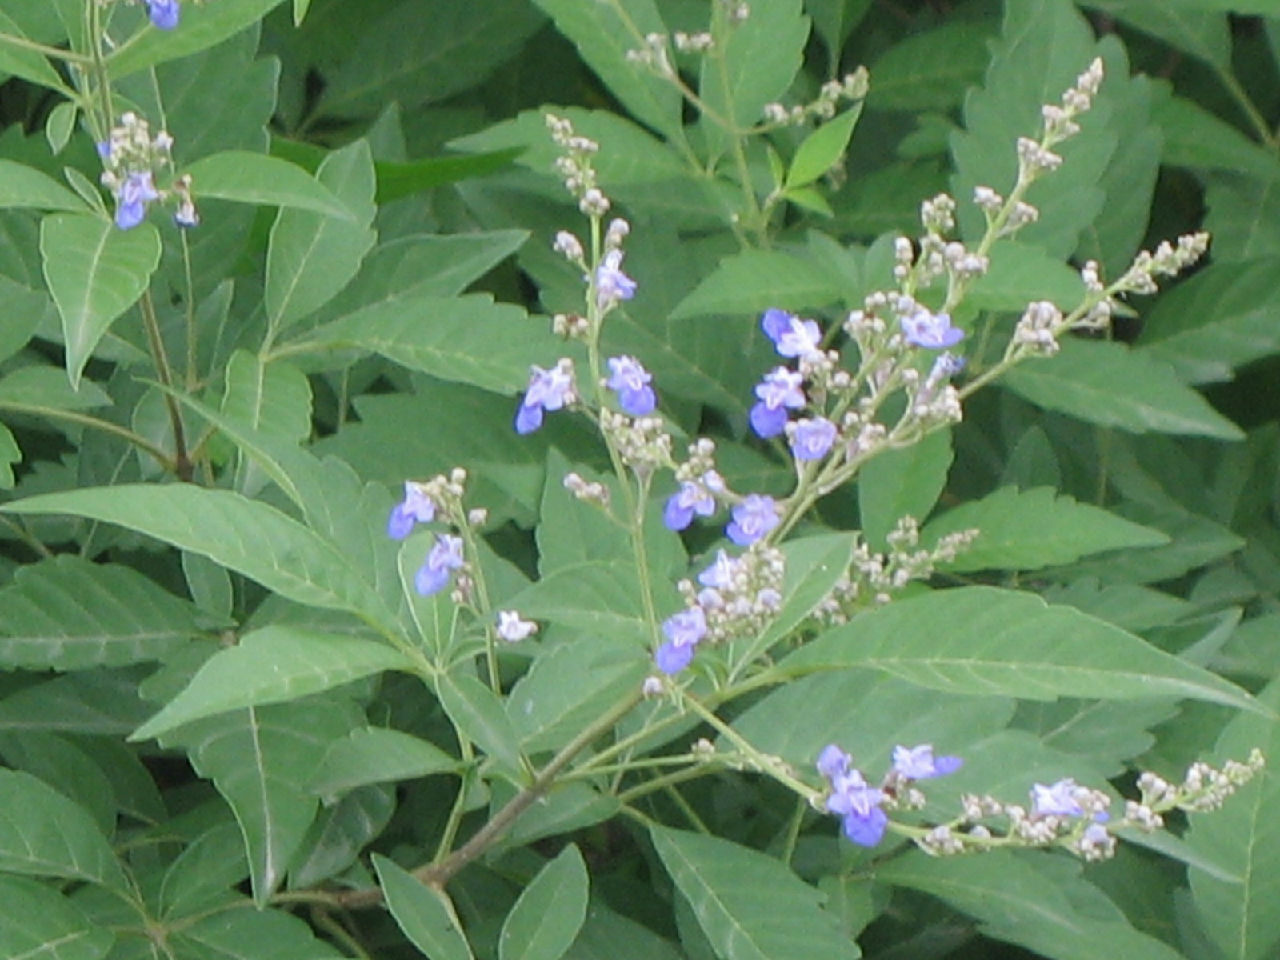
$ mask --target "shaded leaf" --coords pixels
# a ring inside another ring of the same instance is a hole
[[[111,931],[90,921],[84,913],[61,894],[38,882],[18,877],[0,876],[0,900],[4,905],[4,923],[0,927],[0,955],[15,960],[97,960],[107,954],[116,939]]]
[[[547,862],[522,893],[504,922],[499,940],[499,960],[560,960],[574,941],[585,920],[589,893],[589,880],[585,864],[575,845],[570,844],[555,858]]]
[[[886,538],[900,519],[909,516],[921,521],[929,515],[943,489],[954,456],[950,430],[939,430],[928,435],[919,442],[907,447],[886,450],[868,461],[859,472],[857,485],[858,505],[863,535],[873,550],[882,551],[888,546]]]
[[[385,896],[388,909],[405,935],[429,960],[470,960],[473,955],[459,924],[452,905],[445,893],[428,888],[392,861],[378,854],[374,854],[372,860]]]

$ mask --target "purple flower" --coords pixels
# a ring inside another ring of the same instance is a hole
[[[1038,783],[1034,784],[1032,789],[1033,811],[1036,815],[1082,816],[1084,812],[1075,797],[1078,787],[1073,779],[1065,779],[1048,786]]]
[[[950,316],[945,313],[933,314],[921,306],[911,314],[901,318],[900,323],[905,338],[909,344],[928,349],[942,349],[951,347],[958,343],[965,335],[964,331],[952,326]]]
[[[141,223],[145,217],[148,203],[159,198],[159,194],[155,188],[150,171],[141,171],[129,174],[119,188],[117,210],[115,220],[117,227],[123,230],[131,229]]]
[[[415,588],[421,596],[432,596],[448,585],[452,571],[459,569],[464,565],[463,544],[462,539],[456,535],[437,535],[436,541],[424,562],[415,575]]]
[[[726,527],[726,535],[735,543],[741,546],[747,546],[759,539],[778,525],[779,519],[774,499],[766,495],[750,494],[746,498],[732,509],[732,522]]]
[[[416,523],[430,523],[435,519],[436,505],[428,496],[421,485],[412,481],[406,481],[404,485],[405,493],[404,499],[394,507],[388,519],[387,532],[389,537],[396,540],[402,540],[411,533]]]
[[[655,663],[664,673],[673,674],[683,670],[691,662],[696,644],[706,635],[707,627],[704,611],[697,605],[675,614],[664,622],[663,631],[669,642],[662,645],[655,654]]]
[[[719,550],[715,560],[712,564],[698,575],[698,582],[707,587],[723,590],[729,588],[732,584],[738,563],[723,550]]]
[[[621,263],[624,255],[620,249],[613,249],[606,253],[597,268],[595,276],[596,300],[598,309],[603,313],[620,301],[633,299],[637,287],[636,282],[621,271]]]
[[[695,513],[703,517],[712,515],[716,509],[716,500],[708,488],[709,484],[701,484],[690,481],[683,481],[679,490],[668,499],[664,508],[664,524],[669,530],[678,531],[686,529],[691,523]]]
[[[531,367],[530,382],[516,415],[515,428],[522,435],[535,431],[542,425],[544,411],[557,411],[575,398],[571,362],[562,359],[553,369],[545,370],[535,365]]]
[[[818,771],[829,780],[831,792],[826,801],[827,810],[842,817],[844,834],[853,842],[868,847],[876,846],[882,838],[888,823],[888,817],[880,806],[886,797],[883,791],[869,786],[862,773],[853,767],[850,756],[835,745],[830,745],[821,752],[817,762]]]
[[[679,645],[669,642],[660,646],[654,656],[655,664],[664,674],[672,675],[680,672],[688,667],[692,660],[695,650],[694,645]]]
[[[804,461],[817,460],[827,455],[835,441],[837,434],[837,427],[829,420],[820,417],[813,419],[803,419],[798,422],[790,438],[791,448],[796,459]]]
[[[164,30],[172,30],[178,26],[180,14],[180,5],[178,0],[145,0],[151,22],[158,28]]]
[[[111,144],[109,140],[99,141],[95,142],[96,151],[101,159],[108,159],[111,155],[112,151]]]
[[[618,394],[619,404],[624,411],[633,416],[644,416],[652,412],[656,406],[656,396],[649,384],[652,378],[638,360],[630,356],[608,358],[607,363],[611,373],[607,386]]]
[[[896,746],[893,751],[893,769],[902,777],[912,780],[928,779],[949,774],[960,768],[963,762],[961,758],[953,756],[935,757],[932,745],[925,744],[910,748]]]
[[[757,435],[766,439],[782,433],[787,421],[786,409],[802,409],[807,401],[801,386],[803,379],[800,373],[779,366],[765,376],[753,391],[760,401],[750,410],[750,422]]]
[[[780,356],[791,358],[808,356],[820,352],[821,333],[817,323],[811,320],[801,320],[794,315],[776,308],[770,308],[763,313],[761,320],[762,327],[765,333],[774,344]]]

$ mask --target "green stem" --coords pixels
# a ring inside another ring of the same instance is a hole
[[[71,63],[84,65],[92,62],[90,57],[68,50],[43,44],[26,38],[0,32],[0,46],[9,46],[41,54],[48,57]]]
[[[637,692],[617,704],[582,731],[559,751],[536,776],[531,784],[523,789],[505,805],[469,840],[442,860],[414,869],[413,874],[419,881],[432,888],[440,889],[465,866],[477,858],[500,838],[519,816],[550,790],[560,772],[583,750],[622,719],[641,700],[641,694]],[[334,894],[341,905],[351,909],[376,906],[384,899],[380,888]]]
[[[175,460],[164,450],[144,437],[124,426],[75,411],[4,401],[0,401],[0,409],[57,420],[61,420],[92,428],[122,438],[149,455],[166,471],[176,471]]]
[[[163,391],[174,440],[174,472],[181,481],[190,482],[194,474],[193,465],[188,455],[184,426],[178,402],[173,394],[173,375],[164,346],[150,291],[145,290],[140,301],[140,306],[149,345],[160,382],[167,389]]]
[[[0,515],[0,520],[16,534],[18,538],[42,558],[47,559],[53,557],[54,553],[28,530],[24,523],[19,522],[5,515]]]
[[[1228,67],[1213,63],[1211,65],[1215,74],[1224,87],[1244,113],[1258,138],[1266,148],[1274,152],[1280,149],[1280,142],[1272,132],[1268,123],[1236,76]]]
[[[186,326],[186,373],[185,377],[186,389],[190,392],[196,389],[199,378],[197,348],[197,340],[198,332],[196,324],[194,288],[190,249],[186,230],[179,230],[186,292],[185,314]]]

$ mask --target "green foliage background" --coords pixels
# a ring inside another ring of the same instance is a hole
[[[654,958],[1010,957],[1263,960],[1280,948],[1280,779],[1264,774],[1226,805],[1094,866],[1041,850],[933,860],[898,838],[867,852],[838,839],[836,825],[765,778],[721,765],[661,790],[608,767],[610,746],[643,729],[628,757],[682,757],[695,737],[730,740],[664,701],[620,717],[651,665],[629,539],[562,490],[566,471],[603,477],[608,456],[570,415],[517,439],[510,422],[531,363],[549,367],[564,350],[547,316],[582,308],[582,278],[550,246],[579,216],[554,173],[547,108],[599,143],[598,178],[632,226],[626,265],[641,291],[605,329],[605,350],[643,358],[676,432],[715,434],[724,475],[743,490],[786,491],[791,465],[745,432],[752,385],[772,361],[756,317],[773,306],[836,322],[891,280],[893,235],[917,233],[920,200],[948,190],[961,201],[960,236],[974,241],[984,226],[967,200],[979,183],[1007,190],[1016,173],[1013,145],[1095,56],[1109,76],[1058,172],[1031,189],[1041,220],[997,249],[960,313],[975,370],[995,361],[1026,301],[1078,302],[1086,259],[1116,277],[1140,249],[1199,228],[1214,234],[1208,261],[1156,297],[1132,299],[1112,338],[1072,338],[1055,358],[1027,363],[967,404],[964,424],[874,461],[790,540],[777,685],[719,706],[733,730],[807,778],[823,744],[840,741],[878,776],[894,743],[934,742],[967,764],[928,793],[940,817],[970,791],[1023,802],[1030,783],[1069,777],[1124,794],[1141,768],[1178,781],[1192,760],[1238,758],[1277,739],[1280,661],[1280,0],[754,0],[718,72],[679,62],[710,110],[749,126],[770,101],[810,101],[824,81],[866,64],[871,93],[817,138],[786,127],[744,149],[626,54],[638,34],[705,29],[708,0],[206,0],[172,34],[147,27],[141,6],[116,6],[107,65],[118,101],[174,135],[174,167],[191,174],[203,224],[185,234],[159,214],[127,233],[113,226],[67,51],[85,50],[86,0],[0,0],[0,936],[0,957],[76,960],[368,957]],[[404,589],[429,544],[421,532],[399,547],[383,534],[400,483],[464,466],[471,504],[489,509],[476,546],[499,603],[545,624],[539,640],[503,650],[499,693],[477,674],[478,644],[449,601]],[[920,594],[825,632],[808,617],[849,557],[855,528],[877,549],[902,514],[924,520],[924,542],[976,525],[985,537]],[[681,539],[653,522],[645,534],[664,614],[680,605],[672,585],[713,543],[705,531]],[[443,858],[534,784],[539,798],[440,890],[409,872]],[[160,372],[153,331],[173,365]]]

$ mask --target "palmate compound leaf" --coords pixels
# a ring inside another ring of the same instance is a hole
[[[544,866],[524,890],[504,922],[499,941],[499,960],[559,960],[573,943],[586,917],[589,892],[589,879],[586,867],[576,846],[570,843],[559,855]]]
[[[693,911],[704,934],[723,960],[826,960],[860,957],[859,948],[840,931],[835,915],[822,910],[823,894],[801,880],[778,860],[725,839],[654,826],[649,831],[656,850],[670,876]]]
[[[21,771],[0,769],[0,871],[34,876],[53,877],[93,882],[121,892],[129,890],[123,872],[106,839],[85,810],[37,778]]]
[[[99,564],[68,554],[18,568],[11,584],[0,590],[0,667],[65,671],[97,666],[119,666],[135,662],[157,660],[198,632],[193,607],[159,587],[155,582],[128,567],[115,564]]]
[[[968,502],[945,513],[927,525],[922,533],[922,542],[930,546],[946,535],[970,529],[978,529],[977,539],[944,567],[949,571],[964,572],[988,569],[1031,570],[1072,562],[1085,555],[1124,548],[1157,546],[1169,543],[1171,539],[1161,531],[1128,521],[1103,509],[1079,502],[1046,486],[1020,492],[1016,487],[1004,487],[981,499]]]
[[[245,635],[236,646],[219,651],[198,670],[188,686],[130,737],[135,741],[156,737],[195,720],[238,709],[294,700],[387,670],[409,670],[413,666],[403,654],[384,643],[286,626],[268,626]]]
[[[0,879],[0,901],[3,905],[4,922],[0,927],[0,956],[26,960],[97,960],[109,951],[115,938],[107,928],[92,923],[80,909],[58,892],[34,880],[3,875]]]
[[[783,660],[778,669],[792,677],[821,670],[861,666],[876,669],[919,685],[948,692],[996,694],[1026,699],[1052,699],[1062,696],[1114,699],[1172,696],[1199,699],[1272,715],[1272,710],[1232,683],[1151,646],[1142,638],[1069,607],[1048,605],[1036,595],[987,587],[970,587],[931,592],[862,614],[849,623],[830,630]]]
[[[1224,729],[1215,750],[1217,760],[1242,759],[1255,747],[1260,748],[1272,766],[1226,801],[1223,809],[1191,816],[1186,840],[1191,849],[1240,874],[1241,882],[1231,884],[1200,869],[1189,870],[1189,879],[1201,925],[1223,956],[1237,960],[1261,960],[1275,956],[1280,936],[1280,822],[1275,815],[1280,799],[1280,778],[1273,767],[1280,752],[1280,726],[1272,719],[1242,714]],[[1274,707],[1280,704],[1280,682],[1273,682],[1258,696],[1261,702]]]
[[[360,570],[329,541],[271,506],[228,491],[207,489],[188,484],[150,485],[127,485],[93,488],[36,496],[5,505],[4,511],[25,514],[69,514],[115,523],[209,558],[298,603],[351,612],[390,637],[401,631],[394,613],[388,610]]]
[[[876,880],[932,894],[980,921],[985,935],[1025,946],[1037,954],[1055,960],[1097,960],[1102,957],[1123,957],[1127,960],[1182,960],[1182,954],[1163,942],[1133,928],[1117,906],[1081,876],[1081,864],[1069,858],[1048,856],[1036,851],[997,851],[978,856],[935,858],[915,850],[875,870]]]
[[[372,860],[385,896],[388,909],[406,936],[430,960],[472,960],[473,954],[462,931],[452,904],[445,893],[427,887],[388,858],[374,853]]]

